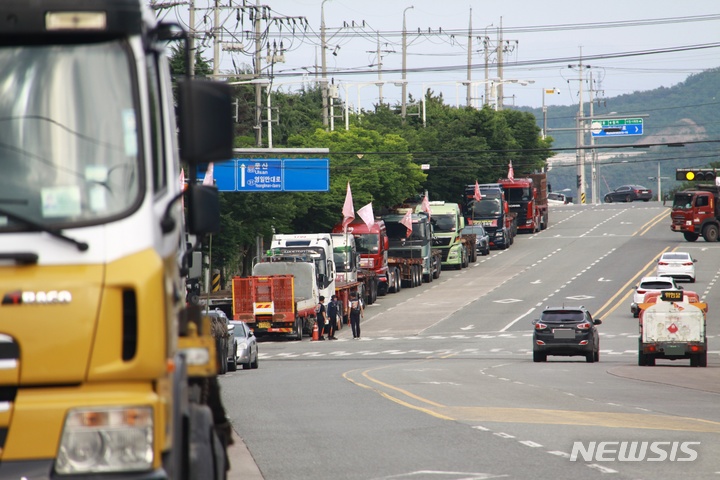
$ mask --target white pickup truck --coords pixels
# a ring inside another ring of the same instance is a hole
[[[656,359],[690,359],[690,365],[694,367],[707,367],[706,311],[707,307],[705,303],[691,303],[686,299],[682,290],[663,290],[653,303],[642,303],[639,319],[640,336],[639,341],[638,362],[639,366],[654,366]]]

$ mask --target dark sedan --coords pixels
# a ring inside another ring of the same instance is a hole
[[[646,202],[652,199],[652,190],[640,185],[623,185],[605,195],[604,200],[605,203],[620,202],[632,202],[637,200],[641,200]]]
[[[599,333],[595,327],[603,322],[599,319],[593,319],[590,312],[583,306],[571,308],[567,307],[547,308],[543,311],[540,318],[532,321],[534,326],[533,343],[533,362],[545,362],[548,355],[569,356],[585,356],[586,362],[591,363],[599,361]]]
[[[482,225],[471,225],[464,227],[461,231],[461,235],[468,235],[472,234],[476,235],[476,240],[475,245],[477,253],[483,255],[489,255],[489,243],[490,243],[488,234]]]

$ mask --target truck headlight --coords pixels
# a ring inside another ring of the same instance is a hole
[[[153,419],[151,407],[128,407],[118,408],[75,409],[70,411],[66,417],[55,468],[58,474],[78,474],[104,472],[118,472],[141,471],[150,469],[153,462]]]

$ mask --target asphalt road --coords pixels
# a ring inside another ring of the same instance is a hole
[[[360,340],[353,340],[347,327],[340,331],[336,342],[262,341],[259,369],[229,373],[220,378],[225,404],[239,440],[231,451],[231,478],[298,479],[483,479],[490,478],[585,479],[604,478],[631,479],[720,478],[720,459],[716,454],[720,438],[720,327],[712,319],[715,305],[720,305],[720,243],[688,242],[669,230],[669,210],[658,203],[553,206],[548,230],[518,237],[510,250],[493,251],[466,270],[445,272],[431,284],[382,297],[367,309]],[[637,321],[630,312],[631,291],[641,276],[653,273],[655,261],[661,252],[672,249],[690,251],[697,260],[697,283],[683,286],[696,291],[709,304],[708,341],[710,348],[707,368],[691,368],[688,361],[658,361],[656,367],[637,367]],[[585,304],[601,320],[600,363],[587,364],[583,357],[549,357],[547,363],[532,363],[531,322],[545,306]]]

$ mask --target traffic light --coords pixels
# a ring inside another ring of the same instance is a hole
[[[691,168],[680,168],[676,170],[676,180],[681,181],[705,181],[714,182],[716,177],[716,173],[715,169]]]

